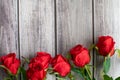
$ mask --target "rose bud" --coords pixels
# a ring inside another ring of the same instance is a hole
[[[54,71],[59,73],[60,75],[60,76],[64,77],[69,73],[71,68],[69,63],[68,62],[63,56],[59,54],[60,55],[58,55],[53,58],[51,63]]]
[[[72,59],[75,65],[79,67],[83,67],[90,62],[90,58],[89,51],[81,45],[77,45],[71,49],[70,52]]]
[[[14,53],[10,53],[6,55],[1,57],[0,62],[1,60],[2,65],[6,67],[13,75],[16,75],[19,67],[20,67],[20,59],[19,61],[16,57],[16,54]]]
[[[115,43],[112,37],[110,36],[103,36],[99,37],[99,39],[97,45],[96,45],[98,49],[99,54],[103,56],[108,56],[108,55],[112,56],[114,53],[114,45]]]
[[[48,67],[51,59],[51,55],[49,53],[45,52],[37,52],[37,56],[31,59],[30,63],[39,63],[43,69],[49,68]]]
[[[26,73],[27,75],[27,79],[30,80],[44,80],[44,79],[46,76],[46,71],[41,67],[43,66],[36,62],[30,62],[29,64],[29,68]]]
[[[44,79],[46,76],[46,70],[44,69],[48,68],[49,64],[51,60],[51,57],[49,53],[45,52],[37,52],[37,56],[36,56],[30,60],[29,67],[29,69],[27,71],[27,76],[28,80],[44,80]]]

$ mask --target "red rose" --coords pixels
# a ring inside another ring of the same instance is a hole
[[[63,56],[59,54],[60,55],[57,55],[54,59],[53,57],[51,64],[52,62],[52,66],[54,71],[59,73],[60,75],[64,77],[69,73],[71,68],[70,69],[70,65],[67,61]]]
[[[16,54],[15,53],[11,53],[5,56],[1,57],[1,61],[2,65],[3,65],[7,68],[9,69],[12,74],[16,75],[17,72],[19,67],[20,67],[20,59],[19,61],[16,57]]]
[[[46,75],[46,71],[43,69],[42,68],[40,64],[38,63],[30,63],[29,66],[29,68],[26,73],[27,73],[27,76],[28,80],[44,80],[44,79]]]
[[[40,62],[44,69],[48,67],[51,60],[51,55],[49,53],[43,52],[37,52],[37,58],[35,59],[39,58],[38,61]]]
[[[90,58],[89,51],[85,48],[81,46],[83,45],[78,45],[76,46],[70,50],[70,53],[72,57],[72,59],[75,65],[79,67],[83,67],[90,62]]]
[[[49,53],[45,52],[37,52],[37,56],[31,59],[30,63],[39,63],[43,69],[44,69],[48,68],[49,62],[50,64],[51,56]]]
[[[46,75],[46,73],[45,69],[48,68],[50,61],[51,61],[51,57],[49,53],[43,52],[37,52],[37,56],[31,59],[29,65],[29,69],[27,71],[27,78],[31,80],[44,80],[44,79]]]
[[[99,37],[99,38],[98,42],[96,46],[98,47],[99,54],[103,56],[107,56],[108,55],[112,56],[114,53],[114,46],[115,42],[114,42],[112,37],[110,36],[103,36]]]

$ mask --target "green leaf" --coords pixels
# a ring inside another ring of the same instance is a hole
[[[20,70],[21,70],[22,78],[22,80],[27,80],[26,73],[26,71],[22,66]]]
[[[114,80],[120,80],[120,77],[119,77]]]
[[[82,78],[83,78],[82,71],[81,72],[79,68],[74,68],[74,66],[71,70],[76,73]]]
[[[53,70],[53,68],[48,68],[47,71],[47,73],[51,74],[54,73]]]
[[[110,56],[106,57],[104,62],[103,65],[103,70],[106,75],[108,71],[109,71],[110,67],[110,57],[108,57]]]
[[[109,75],[104,75],[103,78],[104,76],[104,80],[113,80],[113,78],[108,76]]]

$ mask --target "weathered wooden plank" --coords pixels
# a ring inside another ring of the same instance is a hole
[[[55,42],[54,38],[55,40],[54,31],[54,0],[33,0],[35,1],[31,0],[20,0],[19,3],[19,9],[20,9],[19,13],[20,21],[19,26],[20,24],[20,55],[25,57],[32,58],[35,54],[36,52],[41,51],[45,51],[49,52],[53,57],[55,54]],[[47,80],[54,80],[54,77],[53,76],[49,76]]]
[[[18,16],[17,11],[17,0],[0,0],[0,56],[4,55],[8,53],[13,52],[17,53],[17,56],[19,56],[18,47],[18,21],[17,14]],[[5,72],[0,72],[0,80],[4,80],[3,79],[5,76],[5,74],[2,74]]]
[[[120,37],[119,39],[120,33],[120,21],[119,23],[120,19],[120,0],[94,0],[94,26],[95,30],[94,31],[95,35],[94,33],[95,37],[95,41],[97,41],[98,37],[98,36],[105,35],[110,35],[114,37],[116,44],[116,48],[120,48],[119,46],[120,44]],[[117,57],[117,55],[115,55],[112,57],[111,68],[109,72],[110,75],[115,78],[115,77],[120,76],[120,58]],[[101,80],[100,72],[102,65],[103,58],[101,57],[95,56],[95,65],[97,69],[95,71],[95,77],[97,77],[97,80]]]
[[[90,43],[91,45],[93,40],[92,37],[93,37],[92,34],[92,0],[56,0],[56,9],[57,15],[56,13],[57,19],[57,24],[56,22],[57,26],[57,53],[60,53],[66,55],[68,53],[69,49],[76,45],[77,44],[81,44],[88,48],[89,45],[90,47]]]

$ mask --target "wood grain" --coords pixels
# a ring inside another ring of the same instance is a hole
[[[49,52],[53,57],[55,54],[55,52],[62,54],[63,54],[65,57],[70,48],[71,48],[77,44],[81,44],[88,48],[93,41],[93,36],[94,35],[95,44],[98,40],[98,36],[105,35],[111,35],[115,40],[116,44],[116,48],[120,48],[120,37],[119,39],[120,33],[120,0],[93,0],[94,4],[92,4],[92,1],[92,0],[33,0],[19,0],[19,8],[18,5],[18,0],[0,0],[0,56],[7,54],[10,52],[14,52],[16,53],[18,58],[21,56],[31,58],[36,55],[34,54],[38,51],[45,51]],[[112,57],[111,62],[111,66],[110,70],[108,74],[115,78],[119,76],[120,72],[120,59],[119,57],[118,59],[117,54]],[[99,55],[95,55],[94,58],[94,63],[96,67],[94,74],[94,76],[98,79],[96,80],[101,80],[100,69],[101,71],[103,61],[103,57],[97,56]],[[94,10],[94,34],[93,34],[92,17],[92,9]],[[48,80],[54,80],[56,79],[52,76],[48,76]],[[0,80],[6,75],[4,74],[0,74]],[[94,8],[92,8],[92,6],[93,5]]]
[[[45,51],[49,52],[53,57],[55,54],[55,45],[54,28],[54,1],[52,0],[33,0],[35,1],[31,0],[20,0],[19,3],[19,8],[20,10],[19,9],[20,24],[19,22],[20,28],[20,52],[21,54],[19,55],[26,57],[31,58],[36,55],[36,52],[41,51]],[[47,80],[54,80],[54,77],[50,76],[49,75]]]
[[[120,21],[119,23],[120,19],[120,0],[94,0],[94,25],[95,31],[94,29],[95,41],[99,40],[98,39],[98,36],[105,35],[111,35],[114,39],[116,43],[116,48],[120,48],[120,37],[119,39],[120,33]],[[120,58],[117,57],[117,55],[114,55],[111,60],[111,69],[110,67],[109,75],[110,75],[115,78],[116,76],[117,78],[120,74]],[[95,58],[94,63],[95,61],[95,65],[97,69],[95,71],[95,77],[98,79],[96,80],[101,80],[100,70],[101,70],[103,58],[102,57],[98,57],[98,55],[93,58]]]
[[[69,50],[69,49],[73,47],[78,44],[81,44],[85,46],[83,47],[87,47],[91,45],[93,40],[92,38],[93,36],[92,31],[93,33],[92,26],[92,0],[56,0],[56,14],[57,18],[56,22],[57,26],[57,53],[60,53],[64,55],[65,57]],[[92,59],[91,60],[92,62]]]
[[[17,55],[19,59],[18,43],[18,20],[17,16],[18,18],[17,9],[17,0],[0,0],[0,56],[2,56],[11,52],[15,52]],[[2,73],[4,72],[0,72],[0,76],[0,80],[3,80],[5,74],[1,74]]]

